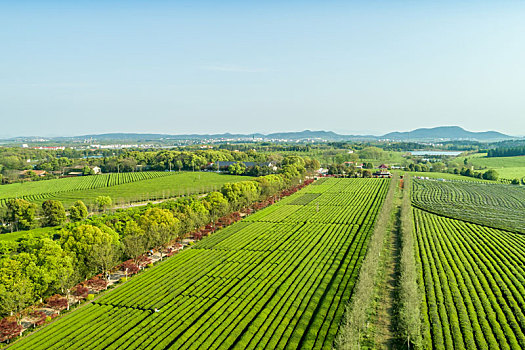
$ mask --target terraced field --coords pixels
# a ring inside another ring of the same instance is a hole
[[[162,172],[137,172],[135,173],[104,174],[93,176],[70,177],[68,178],[47,180],[30,182],[18,183],[0,186],[0,205],[4,204],[9,198],[21,198],[32,201],[44,200],[66,192],[96,189],[149,179],[170,175],[170,173]]]
[[[136,173],[109,174],[42,181],[30,183],[5,185],[0,187],[0,205],[10,198],[18,197],[32,201],[39,205],[46,199],[53,199],[61,201],[66,208],[70,206],[77,200],[81,200],[90,205],[99,195],[110,196],[115,204],[162,199],[177,196],[183,194],[204,193],[221,187],[223,183],[248,180],[252,177],[228,175],[206,172],[182,172],[178,173],[160,172],[140,172]]]
[[[422,312],[425,324],[423,349],[525,349],[525,236],[518,234],[452,219],[414,209],[418,256],[422,271],[419,283],[424,293]]]
[[[450,217],[501,229],[525,233],[525,187],[513,185],[494,184],[470,182],[423,180],[414,179],[413,206],[438,214]]]
[[[346,304],[352,292],[376,216],[381,206],[388,187],[388,179],[328,179],[309,186],[280,202],[212,235],[160,265],[141,274],[109,294],[13,345],[12,349],[210,349],[300,348],[331,349]]]

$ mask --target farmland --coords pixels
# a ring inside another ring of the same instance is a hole
[[[327,179],[321,180],[272,206],[258,212],[241,221],[218,232],[156,267],[146,271],[112,292],[13,345],[13,349],[94,349],[233,348],[245,349],[262,348],[331,348],[347,302],[352,292],[374,223],[388,187],[389,179]]]
[[[477,167],[479,167],[496,170],[501,178],[506,179],[512,179],[516,178],[521,179],[525,177],[525,156],[501,157],[486,157],[486,153],[481,153],[479,154],[475,154],[467,157],[468,162]],[[459,164],[464,161],[465,157],[457,157],[457,163]]]
[[[464,220],[497,228],[525,233],[525,190],[522,186],[469,182],[421,180],[414,180],[413,202],[415,206],[438,214]]]
[[[136,173],[106,174],[94,176],[89,176],[73,177],[43,181],[25,182],[6,185],[0,187],[0,201],[4,202],[8,199],[13,198],[23,198],[30,201],[36,201],[49,198],[61,193],[82,190],[98,189],[137,181],[165,176],[169,174],[164,172],[140,172]]]
[[[122,203],[160,199],[186,194],[206,192],[215,189],[225,183],[252,179],[245,176],[241,177],[229,175],[220,175],[215,173],[201,172],[194,173],[190,172],[171,173],[167,172],[140,172],[136,173],[109,174],[71,178],[5,185],[0,187],[0,203],[5,201],[9,198],[22,198],[39,204],[47,199],[61,200],[67,208],[76,201],[81,200],[88,204],[93,203],[96,197],[101,195],[109,196],[117,203]]]
[[[420,285],[424,291],[424,301],[422,307],[425,327],[423,327],[424,348],[447,349],[458,348],[465,349],[525,349],[525,267],[525,236],[444,217],[414,209],[416,235],[418,250],[417,254],[421,268]]]

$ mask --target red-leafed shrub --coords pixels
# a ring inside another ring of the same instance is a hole
[[[139,261],[139,266],[143,266],[142,267],[146,266],[151,263],[151,259],[149,257],[143,256]]]
[[[67,308],[68,307],[68,303],[67,298],[57,294],[50,297],[47,301],[47,305],[52,308],[58,310],[62,310]]]
[[[39,326],[45,323],[47,315],[44,312],[40,311],[35,311],[30,314],[30,315],[33,320],[35,320],[34,323],[37,326]]]
[[[128,260],[121,264],[120,269],[125,272],[127,268],[127,275],[132,275],[140,271],[139,267],[131,260]]]
[[[17,324],[16,320],[14,320],[14,318],[9,317],[1,320],[0,321],[0,341],[5,341],[13,338],[19,335],[23,329],[22,326]]]
[[[97,291],[99,291],[106,288],[107,285],[107,281],[106,280],[102,278],[95,277],[87,281],[87,284],[90,289]]]
[[[87,297],[89,293],[89,288],[81,284],[80,284],[75,287],[74,294],[76,297],[83,298],[87,298]]]

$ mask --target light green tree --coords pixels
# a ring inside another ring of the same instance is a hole
[[[88,214],[88,210],[85,204],[80,200],[77,200],[69,210],[70,214],[70,220],[74,222],[82,221],[86,218]]]
[[[98,227],[91,225],[85,224],[74,228],[71,230],[61,230],[61,244],[65,251],[70,253],[74,256],[76,267],[82,277],[86,277],[93,273],[95,273],[97,264],[93,262],[93,250],[96,245],[119,245],[119,237],[117,233],[104,225]]]
[[[22,264],[18,261],[7,258],[0,261],[0,311],[2,315],[16,315],[17,323],[20,324],[20,313],[33,299],[33,286],[31,281],[23,272]]]
[[[238,162],[237,163],[231,164],[228,168],[229,173],[233,175],[240,175],[244,174],[246,170],[246,166],[244,163]]]
[[[112,205],[112,201],[111,197],[107,196],[98,196],[95,200],[95,204],[96,204],[99,210],[103,212],[107,210],[107,208],[111,206]]]

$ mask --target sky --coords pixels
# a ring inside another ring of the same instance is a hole
[[[244,133],[311,130],[329,130],[346,134],[377,134],[444,125],[457,125],[472,131],[495,130],[513,135],[525,135],[525,2],[511,1],[229,1],[82,1],[0,1],[0,136],[64,136],[111,132],[192,133]]]

